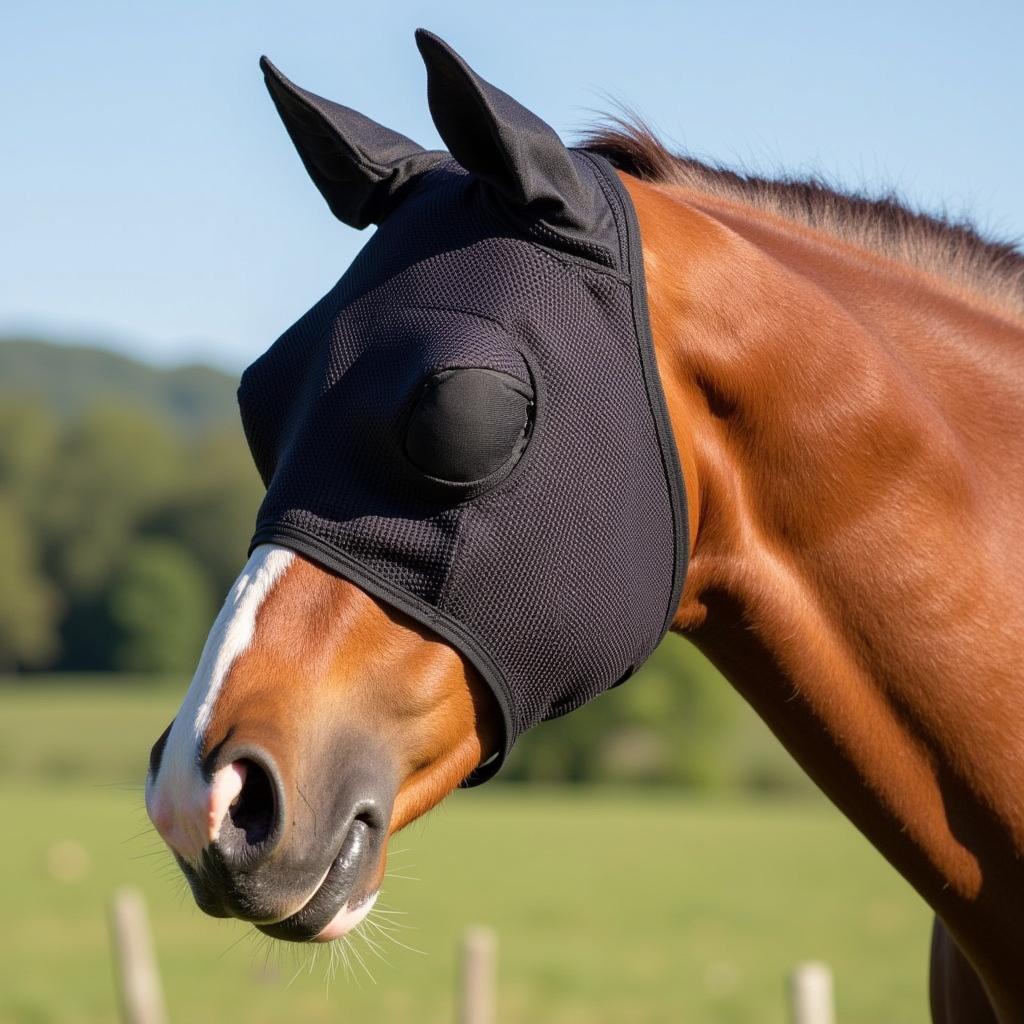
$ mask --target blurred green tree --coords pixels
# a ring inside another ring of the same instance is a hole
[[[40,401],[16,396],[5,396],[0,403],[0,492],[17,502],[25,514],[30,517],[36,515],[45,498],[45,484],[53,462],[59,441],[59,425],[55,416]]]
[[[115,637],[113,655],[113,666],[121,670],[145,672],[167,672],[188,671],[194,668],[212,619],[212,610],[207,579],[193,556],[178,544],[160,540],[137,540],[130,545],[112,581],[108,598],[108,613]]]
[[[58,585],[74,602],[97,597],[118,566],[126,541],[137,532],[143,520],[173,496],[185,475],[182,443],[162,421],[137,410],[103,403],[69,423],[49,468],[48,499],[39,516],[48,567]]]
[[[210,609],[219,604],[242,564],[263,490],[236,420],[233,377],[208,368],[158,369],[104,352],[25,341],[0,343],[0,499],[7,531],[0,542],[8,568],[0,585],[4,638],[0,659],[6,666],[107,670],[125,662],[126,610],[113,597],[137,568],[132,553],[136,540],[162,541],[160,592],[169,594],[187,587],[208,629]],[[136,621],[128,632],[137,635],[142,626]],[[180,557],[169,556],[168,547],[175,546]]]
[[[196,556],[209,576],[212,599],[219,605],[244,564],[258,509],[264,489],[239,429],[213,431],[190,442],[187,458],[188,472],[172,497],[146,522],[145,533],[175,539]]]
[[[21,507],[6,495],[0,495],[0,565],[4,566],[0,578],[0,670],[8,672],[45,664],[54,656],[57,646],[56,619],[57,604],[56,595],[41,573],[35,556],[33,539],[25,523]]]
[[[4,567],[0,580],[0,668],[7,671],[44,665],[55,655],[58,645],[56,627],[59,605],[56,592],[45,578],[35,525],[45,498],[45,481],[58,441],[58,427],[55,417],[38,402],[18,396],[11,396],[0,403],[0,562]]]

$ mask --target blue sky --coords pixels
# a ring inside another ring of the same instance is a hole
[[[439,145],[427,111],[422,66],[412,40],[413,29],[422,24],[446,38],[485,76],[552,123],[567,140],[615,98],[639,110],[676,146],[703,157],[763,171],[822,172],[845,186],[877,191],[894,186],[917,207],[968,215],[996,236],[1024,239],[1024,135],[1021,126],[1024,3],[798,2],[536,2],[292,2],[54,3],[6,0],[0,69],[0,334],[17,330],[106,344],[164,364],[200,359],[236,370],[260,352],[339,277],[366,237],[335,221],[303,171],[265,93],[256,60],[264,51],[296,82],[375,117],[429,147]]]

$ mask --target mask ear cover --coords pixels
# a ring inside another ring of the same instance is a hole
[[[532,227],[542,220],[547,242],[557,239],[558,246],[614,267],[617,232],[607,200],[600,187],[588,177],[582,179],[574,158],[551,127],[507,94],[479,77],[449,45],[431,33],[419,28],[415,39],[427,69],[429,107],[439,134],[457,162],[487,185],[513,215]]]
[[[438,481],[464,485],[479,482],[513,466],[520,458],[529,437],[534,399],[533,388],[505,372],[485,368],[456,368],[433,373],[424,380],[416,397],[405,427],[405,451],[408,458],[421,472]]]
[[[411,140],[346,107],[298,87],[288,79],[264,56],[260,62],[269,92],[306,169],[338,219],[358,229],[383,221],[399,202],[410,184],[446,159],[446,153],[425,151]]]

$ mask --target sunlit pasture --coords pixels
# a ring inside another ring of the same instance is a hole
[[[429,818],[396,837],[381,908],[364,931],[334,949],[272,945],[242,924],[206,919],[193,907],[173,866],[146,825],[140,784],[148,746],[174,711],[175,688],[103,685],[73,689],[31,686],[0,689],[0,801],[5,838],[0,847],[0,1022],[106,1022],[118,1019],[105,916],[111,890],[125,882],[142,888],[149,905],[171,1021],[450,1022],[454,1017],[457,936],[468,923],[489,923],[500,936],[500,1022],[701,1022],[783,1024],[785,973],[797,961],[822,958],[834,968],[840,1024],[913,1024],[926,1021],[925,981],[929,917],[922,903],[838,813],[816,797],[766,800],[690,798],[669,792],[491,787],[456,794]]]

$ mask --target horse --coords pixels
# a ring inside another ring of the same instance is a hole
[[[935,1024],[1024,1022],[1024,989],[1017,958],[1024,943],[1024,681],[1017,650],[1024,616],[1024,254],[961,225],[911,211],[896,200],[849,195],[815,180],[762,180],[673,155],[642,124],[616,121],[588,136],[571,160],[606,160],[635,210],[653,353],[681,479],[685,578],[673,593],[667,623],[703,651],[762,718],[806,773],[934,910],[929,1002]],[[494,760],[506,745],[507,712],[476,648],[389,590],[294,532],[260,536],[215,623],[181,710],[153,748],[145,791],[149,813],[207,913],[238,917],[281,939],[331,941],[356,928],[372,906],[383,876],[388,839]],[[571,235],[551,200],[551,179],[573,173],[556,137],[539,119],[479,78],[437,38],[421,32],[433,115],[450,154],[429,153],[351,110],[302,92],[264,63],[268,84],[304,163],[337,216],[356,227],[397,218],[438,160],[455,158],[471,185],[462,202],[502,206],[504,231]],[[589,254],[571,238],[550,273],[580,274]],[[379,243],[400,274],[408,231]],[[289,416],[284,450],[305,443],[303,419]],[[332,329],[321,305],[304,321],[326,336]],[[371,374],[354,395],[391,385]],[[300,363],[328,359],[321,351],[303,350]],[[284,401],[271,387],[261,401]]]

